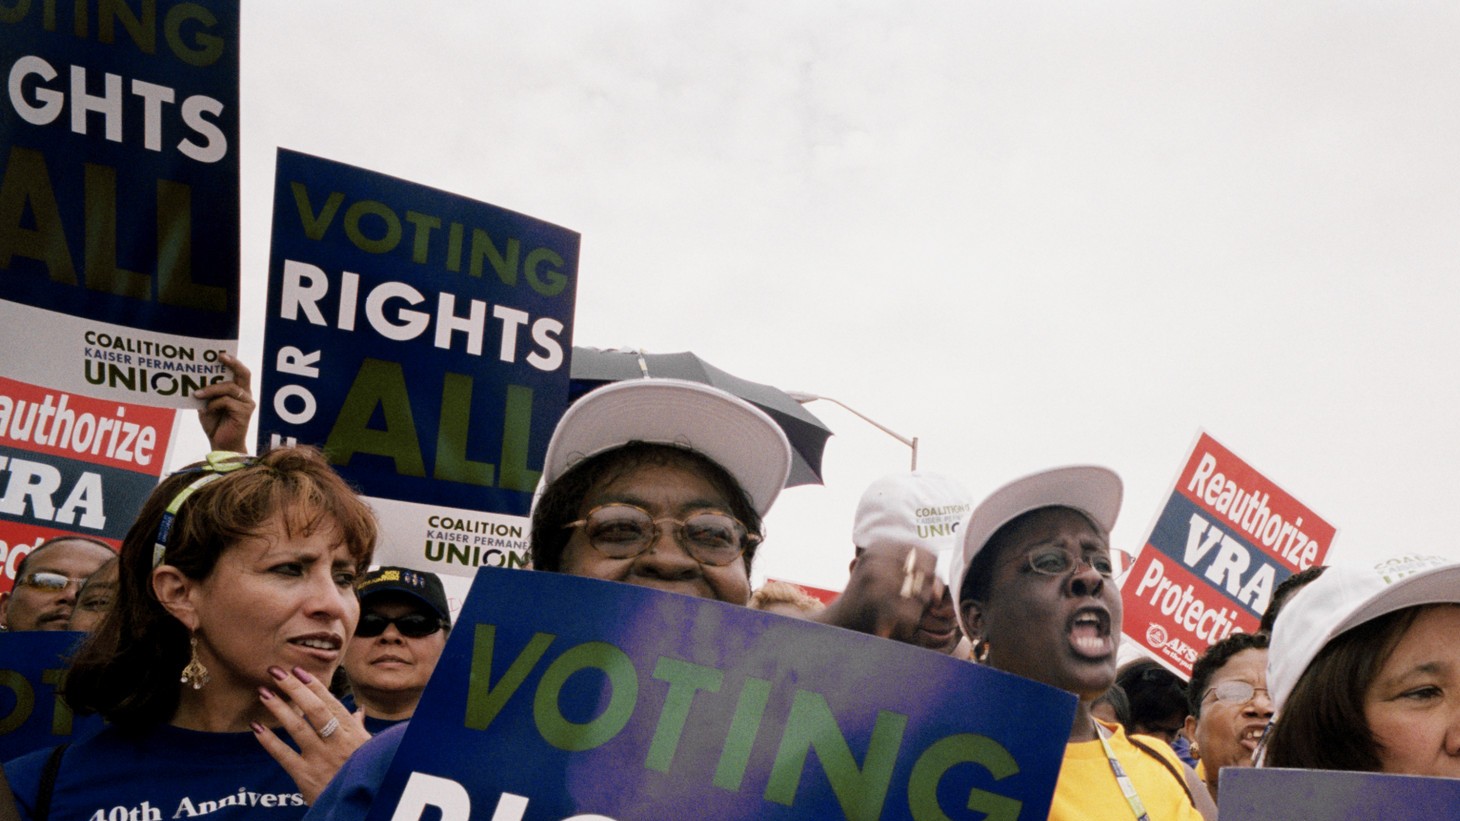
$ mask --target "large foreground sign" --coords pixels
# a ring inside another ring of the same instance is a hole
[[[1205,433],[1201,433],[1123,586],[1124,632],[1176,672],[1189,677],[1193,663],[1204,649],[1235,631],[1255,632],[1275,586],[1291,574],[1323,562],[1334,538],[1335,528]]]
[[[0,5],[0,65],[7,81],[0,125],[0,351],[0,374],[34,384],[121,401],[171,407],[195,407],[194,390],[228,377],[216,352],[236,349],[239,287],[238,3],[225,0],[141,2],[13,2]]]
[[[1046,817],[1073,716],[1074,696],[1034,682],[896,642],[720,603],[621,584],[547,573],[482,569],[372,809],[371,820],[502,818],[529,821],[575,817],[615,821],[672,819],[1042,819]]]
[[[383,523],[377,562],[470,576],[478,566],[520,566],[525,563],[527,515],[552,430],[566,406],[579,237],[576,233],[514,212],[414,183],[295,152],[280,150],[277,166],[259,427],[262,444],[283,440],[322,446],[339,471],[370,497]]]

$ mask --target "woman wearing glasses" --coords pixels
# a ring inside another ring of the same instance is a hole
[[[362,615],[354,635],[347,646],[343,666],[356,706],[363,711],[365,727],[372,735],[411,717],[442,652],[451,626],[449,606],[441,580],[435,573],[388,566],[369,572],[356,585]]]
[[[744,606],[751,599],[750,568],[763,538],[762,519],[780,492],[790,471],[791,447],[779,426],[761,411],[727,393],[702,384],[668,379],[644,379],[616,383],[593,391],[571,405],[555,429],[546,454],[542,491],[534,506],[530,547],[534,569],[632,584]],[[817,620],[854,629],[912,639],[925,606],[935,593],[932,553],[887,549],[865,553],[840,605],[817,614]],[[395,726],[373,739],[345,767],[307,817],[335,821],[363,818],[405,730]],[[909,573],[924,580],[916,589],[904,591]]]
[[[763,538],[762,520],[783,487],[790,468],[791,449],[781,428],[765,414],[742,400],[703,384],[666,379],[624,381],[593,391],[569,408],[557,426],[547,452],[542,493],[534,507],[530,550],[535,569],[617,581],[746,606],[750,600],[750,568]],[[912,642],[925,605],[937,594],[933,554],[884,544],[864,554],[842,596],[813,620]],[[908,576],[923,580],[914,590],[906,589]]]
[[[545,466],[543,493],[534,508],[531,549],[535,569],[623,582],[744,605],[750,598],[749,572],[761,538],[762,518],[781,490],[790,465],[790,447],[778,426],[757,409],[706,386],[670,380],[644,380],[614,384],[588,394],[565,413],[550,443]]]
[[[65,683],[65,699],[77,712],[100,713],[110,724],[100,733],[74,745],[38,752],[7,763],[4,768],[25,817],[58,819],[187,817],[292,819],[303,815],[307,803],[367,734],[325,688],[356,625],[359,611],[353,583],[372,555],[376,533],[374,515],[314,449],[283,447],[256,459],[221,452],[164,480],[150,496],[121,546],[118,601],[78,651]],[[275,733],[291,735],[292,748]]]
[[[1200,821],[1199,806],[1214,816],[1216,811],[1200,782],[1166,744],[1149,744],[1127,736],[1119,726],[1102,724],[1092,717],[1089,707],[1114,683],[1123,606],[1113,577],[1121,563],[1107,541],[1121,505],[1122,485],[1115,473],[1099,467],[1073,467],[1047,471],[1012,482],[985,499],[962,528],[963,542],[954,578],[959,615],[979,662],[1076,694],[1078,702],[1049,817],[1053,821],[1090,821],[1144,819],[1151,821]]]
[[[1207,648],[1194,664],[1188,690],[1190,712],[1186,720],[1186,728],[1199,759],[1197,771],[1205,783],[1214,801],[1218,799],[1218,780],[1222,767],[1252,767],[1254,753],[1272,715],[1272,706],[1266,683],[1269,637],[1260,632],[1255,634],[1236,633]]]

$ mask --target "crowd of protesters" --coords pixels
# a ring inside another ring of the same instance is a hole
[[[1336,565],[1295,576],[1276,591],[1261,632],[1228,636],[1197,659],[1189,682],[1147,658],[1117,668],[1123,612],[1117,569],[1128,564],[1108,542],[1122,505],[1122,480],[1109,469],[1087,466],[1048,469],[1008,482],[980,501],[952,478],[923,473],[894,474],[869,486],[849,521],[853,548],[845,590],[828,606],[783,582],[752,591],[751,568],[762,547],[763,521],[787,480],[792,451],[780,427],[758,409],[713,387],[670,379],[643,379],[601,387],[571,405],[552,434],[533,511],[529,553],[534,571],[577,575],[710,599],[884,637],[1072,692],[1078,698],[1050,813],[1051,819],[1215,819],[1220,770],[1253,765],[1460,776],[1460,563],[1410,554],[1363,566]],[[213,818],[246,817],[364,819],[453,627],[451,609],[439,577],[408,567],[371,568],[377,533],[374,515],[314,448],[285,446],[254,457],[241,454],[253,402],[247,369],[229,357],[236,379],[210,387],[201,420],[216,452],[161,481],[115,553],[104,543],[67,535],[43,542],[18,565],[14,591],[0,595],[0,630],[86,630],[66,677],[63,696],[74,711],[103,715],[108,725],[96,735],[5,762],[0,807],[27,819],[106,819],[106,810],[210,805]]]

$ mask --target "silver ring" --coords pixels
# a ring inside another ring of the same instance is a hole
[[[329,738],[339,727],[339,722],[337,717],[331,717],[329,721],[317,731],[320,738],[325,739]]]

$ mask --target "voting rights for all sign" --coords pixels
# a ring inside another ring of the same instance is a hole
[[[339,472],[369,496],[383,523],[377,562],[470,576],[478,566],[521,566],[525,560],[527,515],[553,427],[566,406],[579,236],[573,232],[515,212],[410,182],[283,149],[278,153],[259,422],[261,445],[282,441],[321,445]]]
[[[239,304],[238,3],[215,0],[160,3],[9,3],[0,9],[0,63],[7,78],[6,116],[0,118],[0,349],[7,352],[2,375],[34,384],[121,401],[171,407],[196,407],[192,392],[228,376],[216,353],[236,349]]]

